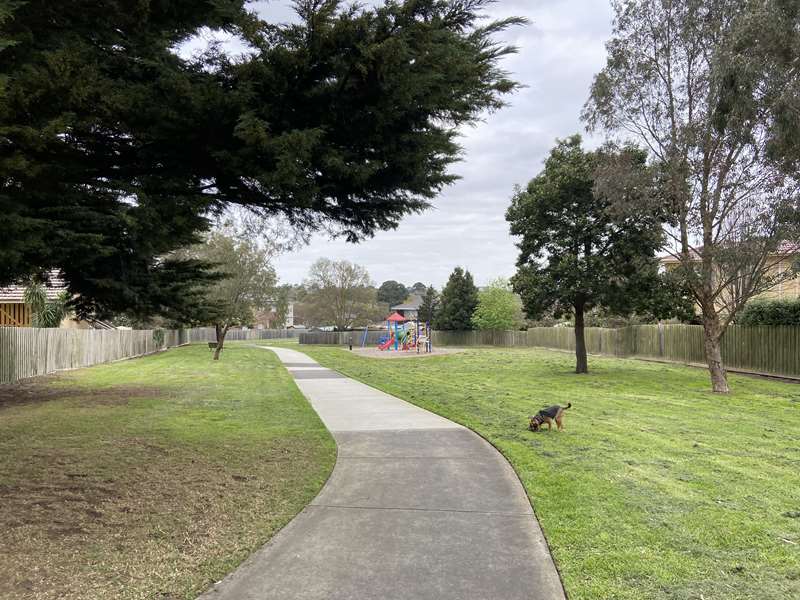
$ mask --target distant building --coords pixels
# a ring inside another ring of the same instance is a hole
[[[31,327],[31,307],[24,302],[25,285],[13,285],[0,289],[0,327]],[[48,280],[46,286],[46,296],[48,301],[56,300],[63,292],[67,291],[66,285],[59,271],[55,269],[48,274]],[[81,329],[90,329],[93,325],[84,321],[79,321],[68,315],[61,323],[60,328]]]
[[[414,320],[418,318],[419,310],[423,302],[423,296],[418,294],[411,294],[403,303],[389,307],[391,312],[397,312],[407,319]]]
[[[800,247],[788,242],[784,242],[775,254],[769,257],[769,262],[773,265],[769,272],[774,275],[780,275],[790,270],[794,261],[800,260]],[[771,289],[759,295],[756,299],[779,299],[794,300],[800,298],[800,277],[794,277],[783,281]],[[659,258],[665,269],[672,270],[680,265],[680,261],[672,255]],[[698,251],[691,251],[692,261],[699,262],[701,258]]]
[[[266,310],[260,311],[256,313],[256,327],[263,329],[287,329],[295,327],[294,307],[294,303],[290,302],[288,305],[286,315],[284,321],[279,324],[277,317],[277,306],[273,304]]]

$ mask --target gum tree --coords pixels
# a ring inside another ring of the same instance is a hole
[[[800,10],[797,3],[780,0],[615,0],[616,15],[612,40],[607,43],[608,59],[605,67],[595,78],[584,115],[590,126],[647,146],[659,176],[648,197],[640,197],[636,211],[648,207],[668,215],[664,250],[679,261],[675,271],[701,311],[706,359],[714,392],[729,392],[720,345],[725,330],[748,301],[794,275],[793,270],[779,271],[775,267],[799,248],[797,163],[800,132],[800,73],[797,63],[800,35]],[[625,181],[624,172],[610,172],[611,181]]]

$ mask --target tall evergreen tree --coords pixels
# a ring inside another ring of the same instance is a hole
[[[469,330],[473,329],[472,317],[478,304],[478,290],[469,271],[465,271],[460,267],[456,267],[450,276],[446,285],[441,294],[439,310],[436,315],[434,327],[440,330]]]
[[[434,325],[439,306],[439,295],[433,285],[429,285],[424,289],[423,300],[419,308],[418,315],[421,321]]]
[[[4,217],[0,248],[0,286],[57,266],[62,269],[79,312],[131,311],[142,314],[162,311],[182,298],[178,284],[190,281],[202,265],[168,258],[172,250],[195,243],[209,226],[207,218],[237,204],[266,217],[277,215],[305,231],[327,228],[352,241],[395,227],[403,216],[426,209],[431,198],[456,178],[447,169],[459,155],[455,129],[503,105],[503,97],[517,88],[498,64],[513,49],[498,43],[495,36],[518,19],[483,24],[480,19],[489,0],[417,0],[356,7],[337,0],[296,0],[299,23],[269,24],[245,8],[246,0],[162,0],[155,2],[60,0],[28,0],[0,5],[0,212]],[[224,31],[246,44],[249,52],[233,59],[215,47],[192,59],[179,56],[174,49],[205,29]]]
[[[686,304],[659,275],[656,253],[663,240],[661,222],[651,213],[616,215],[607,199],[594,193],[595,174],[601,157],[601,153],[587,153],[582,149],[580,136],[576,135],[558,143],[546,161],[543,171],[515,195],[506,216],[513,235],[519,236],[518,270],[512,281],[514,289],[522,298],[527,316],[535,319],[550,311],[557,317],[574,315],[576,348],[576,373],[588,373],[588,366],[584,330],[584,313],[596,305],[618,314],[628,314],[636,309],[664,316],[686,308]],[[630,148],[622,153],[624,158],[644,169],[645,153]]]

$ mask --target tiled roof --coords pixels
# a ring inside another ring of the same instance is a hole
[[[49,274],[46,290],[48,300],[53,300],[57,298],[59,294],[66,290],[66,286],[59,270],[52,270]],[[0,289],[0,303],[20,303],[24,302],[24,295],[25,285],[14,285]]]

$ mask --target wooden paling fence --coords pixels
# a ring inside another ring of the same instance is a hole
[[[588,353],[620,357],[654,359],[686,364],[705,364],[702,325],[639,325],[616,329],[600,328],[586,328],[585,334]],[[748,372],[800,378],[800,327],[755,327],[729,326],[722,342],[722,352],[726,367]],[[575,349],[574,329],[567,327],[533,328],[526,331],[434,331],[432,337],[433,346],[471,347],[476,346],[513,347],[541,347],[571,351]],[[347,345],[350,336],[360,344],[359,331],[349,332],[317,332],[300,334],[300,344]],[[377,337],[386,332],[373,332]]]
[[[213,327],[176,330],[121,330],[89,330],[0,327],[0,383],[8,383],[61,370],[80,368],[148,354],[189,343],[216,341],[216,335]],[[226,341],[288,338],[297,336],[295,330],[237,330],[228,331]]]

